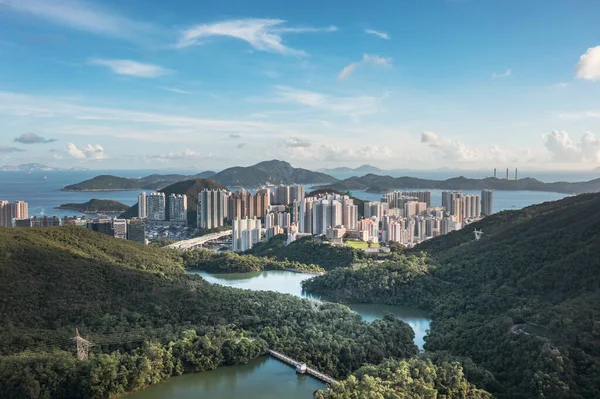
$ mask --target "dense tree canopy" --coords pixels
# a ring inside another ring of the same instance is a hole
[[[111,397],[183,372],[208,370],[223,364],[240,363],[264,353],[267,347],[283,352],[337,378],[342,378],[368,363],[377,364],[389,357],[406,358],[418,354],[409,325],[391,317],[368,324],[343,305],[317,302],[272,292],[239,290],[210,284],[198,276],[185,274],[184,261],[178,252],[162,248],[146,247],[136,243],[116,239],[76,227],[39,229],[2,228],[0,234],[0,397],[69,397],[63,392],[73,392],[76,397]],[[71,339],[76,328],[95,345],[87,362],[74,362],[75,346]]]
[[[443,351],[467,358],[491,371],[498,383],[489,379],[481,380],[482,386],[504,398],[600,398],[600,244],[600,193],[574,197],[530,207],[519,211],[508,211],[494,215],[464,229],[426,242],[414,248],[411,255],[397,255],[390,261],[353,269],[339,269],[306,282],[305,289],[337,300],[415,305],[431,310],[433,319],[430,333],[426,338],[425,349],[433,353]],[[473,228],[482,229],[485,235],[478,241],[473,240]],[[465,371],[472,382],[477,378]]]

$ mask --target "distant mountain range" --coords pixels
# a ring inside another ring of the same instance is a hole
[[[332,175],[342,174],[347,174],[352,173],[356,175],[362,175],[372,173],[376,174],[384,171],[377,167],[368,164],[364,164],[356,168],[342,167],[335,168],[329,169],[320,169],[317,171],[324,173]]]
[[[176,182],[200,178],[211,178],[222,186],[231,187],[256,187],[266,184],[324,184],[338,182],[336,178],[322,173],[300,168],[294,168],[288,162],[273,160],[263,162],[247,167],[232,167],[217,173],[210,171],[206,171],[190,176],[175,174],[163,175],[155,174],[137,179],[126,178],[109,175],[101,175],[82,182],[64,187],[64,191],[113,191],[146,189],[151,190],[157,190]]]
[[[24,171],[28,172],[37,171],[61,171],[65,170],[80,171],[85,171],[89,169],[83,167],[61,168],[51,167],[46,165],[35,163],[30,163],[26,164],[22,164],[17,166],[11,165],[5,165],[0,167],[0,171]]]
[[[397,178],[372,174],[359,177],[353,177],[328,185],[317,186],[318,189],[332,189],[340,191],[361,190],[376,193],[383,193],[389,191],[401,189],[435,189],[458,190],[477,190],[481,189],[542,191],[574,194],[600,191],[600,179],[577,183],[563,182],[545,183],[532,178],[527,178],[516,180],[510,180],[494,178],[475,179],[467,178],[462,176],[445,180],[432,180],[409,177],[401,177]]]

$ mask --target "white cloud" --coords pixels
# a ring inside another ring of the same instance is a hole
[[[577,66],[577,70],[576,77],[582,79],[595,81],[600,79],[600,46],[596,46],[588,49],[586,53],[581,56],[579,62]]]
[[[305,55],[304,51],[290,48],[283,44],[282,33],[330,32],[337,31],[336,27],[332,26],[325,28],[301,27],[293,28],[281,26],[287,21],[276,19],[267,19],[249,18],[247,19],[241,19],[224,21],[211,24],[201,24],[188,29],[183,32],[177,45],[180,48],[203,44],[203,40],[212,36],[224,36],[234,38],[248,42],[255,49],[262,51],[294,55]]]
[[[460,141],[453,141],[440,138],[436,133],[427,131],[421,134],[421,142],[429,145],[429,147],[436,149],[443,155],[443,157],[449,160],[462,162],[463,161],[472,161],[477,160],[480,156],[478,151],[470,148]]]
[[[367,29],[364,31],[368,34],[375,35],[381,38],[382,39],[389,40],[390,38],[388,34],[387,33],[371,29]]]
[[[492,73],[491,77],[494,79],[500,78],[504,78],[509,77],[512,73],[512,69],[507,69],[505,72],[501,73],[495,73],[497,72]]]
[[[154,30],[151,25],[139,22],[113,14],[101,8],[96,4],[90,4],[84,1],[70,0],[10,0],[0,2],[2,6],[14,11],[29,15],[60,25],[92,33],[132,40],[136,40]]]
[[[362,59],[360,61],[354,62],[344,67],[338,76],[338,80],[344,80],[348,78],[358,67],[364,65],[369,64],[387,67],[392,67],[392,59],[388,57],[382,57],[375,55],[364,54]]]
[[[107,158],[105,153],[103,147],[97,144],[95,145],[89,144],[84,147],[77,147],[74,143],[69,143],[67,147],[66,151],[68,155],[75,159],[82,160],[103,160]]]
[[[168,153],[148,156],[146,157],[147,159],[162,160],[174,160],[195,159],[200,158],[200,154],[199,154],[192,150],[187,149],[182,151],[172,151]]]
[[[363,115],[373,114],[379,111],[382,98],[369,96],[343,97],[333,96],[311,91],[292,88],[284,86],[276,86],[276,92],[274,101],[289,103],[293,103],[337,114],[341,114],[356,118]]]
[[[185,90],[174,88],[167,87],[163,87],[164,90],[179,94],[193,94],[192,92]]]
[[[284,147],[293,148],[306,148],[311,147],[311,142],[307,140],[296,137],[290,137],[290,138],[286,140],[283,144]]]
[[[544,135],[545,145],[546,149],[550,152],[552,161],[559,162],[579,162],[583,161],[600,163],[600,139],[596,138],[595,134],[588,132],[584,134],[579,143],[574,142],[567,131],[552,131],[551,133]]]
[[[146,64],[130,60],[108,59],[93,58],[89,60],[89,64],[96,65],[105,66],[111,69],[116,74],[150,78],[158,77],[169,73],[169,71],[159,66],[151,64]]]

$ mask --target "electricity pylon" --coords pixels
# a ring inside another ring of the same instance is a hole
[[[475,229],[474,231],[475,239],[475,240],[479,241],[482,235],[483,235],[483,231]]]
[[[89,354],[90,348],[95,345],[94,344],[85,339],[80,336],[78,329],[76,329],[75,337],[72,339],[76,342],[77,350],[77,359],[80,360],[87,360]]]

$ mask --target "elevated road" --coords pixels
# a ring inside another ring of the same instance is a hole
[[[232,235],[232,229],[214,233],[208,234],[203,236],[197,237],[191,239],[179,241],[169,245],[170,246],[167,247],[184,251],[191,249],[195,247],[202,246],[207,242],[217,240],[224,237]]]

